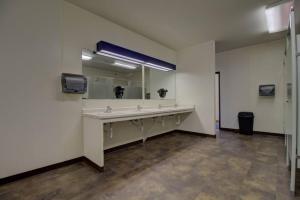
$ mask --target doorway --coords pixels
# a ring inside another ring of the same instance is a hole
[[[221,100],[220,95],[220,72],[215,72],[215,121],[216,119],[215,123],[216,129],[220,129],[221,127],[221,117],[220,100]]]

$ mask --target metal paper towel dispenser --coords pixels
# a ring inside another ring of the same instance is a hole
[[[64,93],[65,93],[84,94],[87,90],[87,79],[85,76],[76,74],[62,73],[61,77],[62,91]]]
[[[259,85],[259,96],[267,96],[271,97],[275,96],[275,85],[273,84],[269,84],[271,85]]]

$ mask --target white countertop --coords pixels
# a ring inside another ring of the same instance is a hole
[[[144,118],[151,117],[163,116],[177,114],[193,112],[196,108],[193,106],[169,106],[165,107],[157,108],[152,107],[142,108],[141,110],[137,110],[137,108],[120,108],[116,109],[112,108],[112,112],[110,113],[105,113],[104,110],[106,109],[89,109],[83,110],[83,114],[81,114],[85,117],[95,118],[100,120],[109,121],[120,121],[127,120]]]

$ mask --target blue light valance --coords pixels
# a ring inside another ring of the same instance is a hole
[[[176,65],[172,64],[156,58],[151,57],[141,53],[121,47],[117,45],[109,43],[104,41],[101,41],[97,43],[97,53],[100,54],[110,56],[119,59],[138,64],[142,64],[148,67],[149,67],[165,71],[174,70],[176,70]]]

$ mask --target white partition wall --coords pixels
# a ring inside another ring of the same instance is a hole
[[[300,117],[298,117],[298,116],[300,112],[300,85],[299,87],[300,82],[299,77],[300,79],[300,69],[299,71],[300,63],[300,34],[299,34],[297,35],[296,36],[296,58],[295,63],[296,61],[297,77],[297,110],[298,110],[297,115],[297,157],[300,156],[300,127],[299,129],[300,121]],[[300,163],[299,158],[297,164]],[[299,167],[300,165],[298,165],[298,169]]]
[[[285,68],[285,91],[286,93],[284,105],[284,130],[286,135],[287,143],[287,160],[291,165],[291,177],[290,190],[295,192],[295,183],[296,165],[297,165],[296,161],[297,153],[296,155],[297,135],[297,78],[298,78],[297,74],[296,51],[296,38],[295,31],[294,12],[291,12],[290,19],[290,33],[287,37],[286,51]]]
[[[178,104],[189,105],[195,105],[195,112],[188,117],[179,128],[182,130],[215,135],[215,102],[214,104],[215,96],[215,41],[210,41],[208,42],[189,47],[178,52],[177,57],[176,91],[176,101]]]

